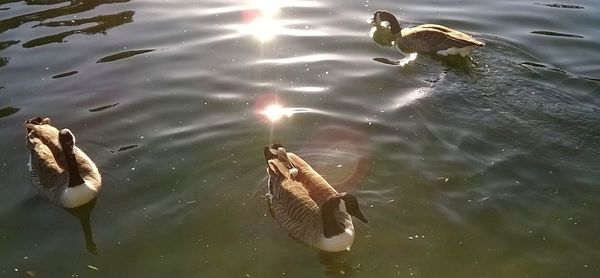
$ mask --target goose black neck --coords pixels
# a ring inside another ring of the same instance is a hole
[[[399,33],[400,33],[401,29],[402,29],[399,24],[399,22],[395,19],[397,18],[393,18],[393,21],[390,22],[391,32],[395,35]]]
[[[389,22],[391,30],[390,30],[394,35],[400,32],[402,28],[401,27],[396,17],[392,14],[388,12],[381,12],[380,15],[380,20]]]
[[[74,187],[84,183],[84,180],[81,178],[74,153],[73,152],[73,147],[69,147],[71,148],[65,148],[64,153],[65,155],[68,168],[69,176],[69,182],[68,186],[70,187]]]
[[[335,216],[335,212],[339,206],[339,198],[331,198],[323,203],[321,209],[323,225],[323,233],[326,238],[330,238],[333,236],[338,235],[344,232],[345,228],[344,224],[337,220]]]

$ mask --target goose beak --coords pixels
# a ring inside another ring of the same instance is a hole
[[[355,207],[353,208],[348,210],[348,213],[353,216],[357,218],[363,222],[364,223],[368,223],[368,221],[364,215],[362,213],[360,209],[361,208]]]
[[[364,216],[360,210],[359,210],[352,216],[354,216],[360,220],[364,223],[368,223],[368,221],[365,216]]]

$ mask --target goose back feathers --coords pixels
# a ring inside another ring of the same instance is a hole
[[[273,217],[290,236],[314,248],[333,252],[347,250],[352,245],[355,235],[353,223],[350,214],[366,222],[367,221],[360,211],[356,198],[349,194],[337,192],[329,183],[301,158],[293,153],[286,152],[282,145],[276,145],[265,147],[264,151],[269,178],[268,185],[270,211]]]
[[[101,186],[101,177],[96,166],[90,158],[75,145],[75,138],[71,131],[67,129],[59,130],[50,124],[50,119],[38,117],[25,122],[26,134],[26,142],[30,152],[30,169],[32,182],[42,196],[59,205],[68,208],[78,207],[92,201],[96,196]]]

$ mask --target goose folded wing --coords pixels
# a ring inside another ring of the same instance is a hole
[[[49,147],[41,142],[40,138],[34,138],[30,139],[31,144],[31,163],[33,174],[39,178],[39,186],[48,187],[52,187],[62,180],[61,176],[64,176],[65,171],[58,162],[54,154]]]
[[[34,146],[43,145],[47,147],[52,153],[54,157],[62,168],[65,164],[64,163],[64,159],[58,138],[59,131],[54,127],[50,125],[46,124],[39,125],[35,124],[25,124],[28,131],[27,138],[28,147],[33,150]]]
[[[270,179],[269,184],[270,190],[273,197],[272,205],[274,210],[276,210],[275,214],[285,218],[292,222],[300,222],[304,219],[309,217],[319,211],[317,204],[312,200],[303,184],[290,178],[287,168],[281,162],[276,159],[273,159],[268,162]]]
[[[301,181],[311,197],[316,203],[320,205],[332,196],[338,193],[326,180],[307,163],[300,157],[293,153],[288,153],[288,156],[291,162],[297,167],[299,171],[298,180]]]
[[[437,28],[426,27],[418,26],[402,34],[403,41],[405,42],[405,45],[412,49],[419,50],[433,51],[445,50],[453,47],[460,48],[475,45],[474,40],[467,35],[453,30],[446,32]]]
[[[440,25],[434,24],[425,24],[418,26],[428,29],[434,29],[439,31],[447,35],[447,39],[457,42],[463,43],[467,45],[477,45],[482,46],[486,44],[474,38],[470,35],[448,27]]]

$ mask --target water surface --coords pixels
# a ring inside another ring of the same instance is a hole
[[[557,2],[497,1],[281,1],[265,6],[267,1],[199,1],[56,0],[50,1],[3,1],[0,5],[0,132],[3,136],[0,158],[0,276],[11,277],[286,277],[599,277],[600,244],[598,240],[600,201],[600,32],[600,3],[589,0]],[[276,141],[302,156],[339,189],[356,195],[370,224],[357,223],[358,236],[350,253],[322,254],[290,239],[268,215],[264,195],[266,177],[261,147]],[[90,218],[97,256],[88,251],[77,217],[36,197],[29,181],[23,121],[36,115],[50,116],[58,127],[68,127],[76,134],[78,145],[96,160],[105,184]],[[386,9],[399,16],[402,24],[440,23],[468,32],[487,43],[467,59],[422,56],[402,67],[380,62],[400,60],[407,55],[372,42],[367,21],[376,9]],[[300,112],[271,124],[258,112],[273,100]]]

